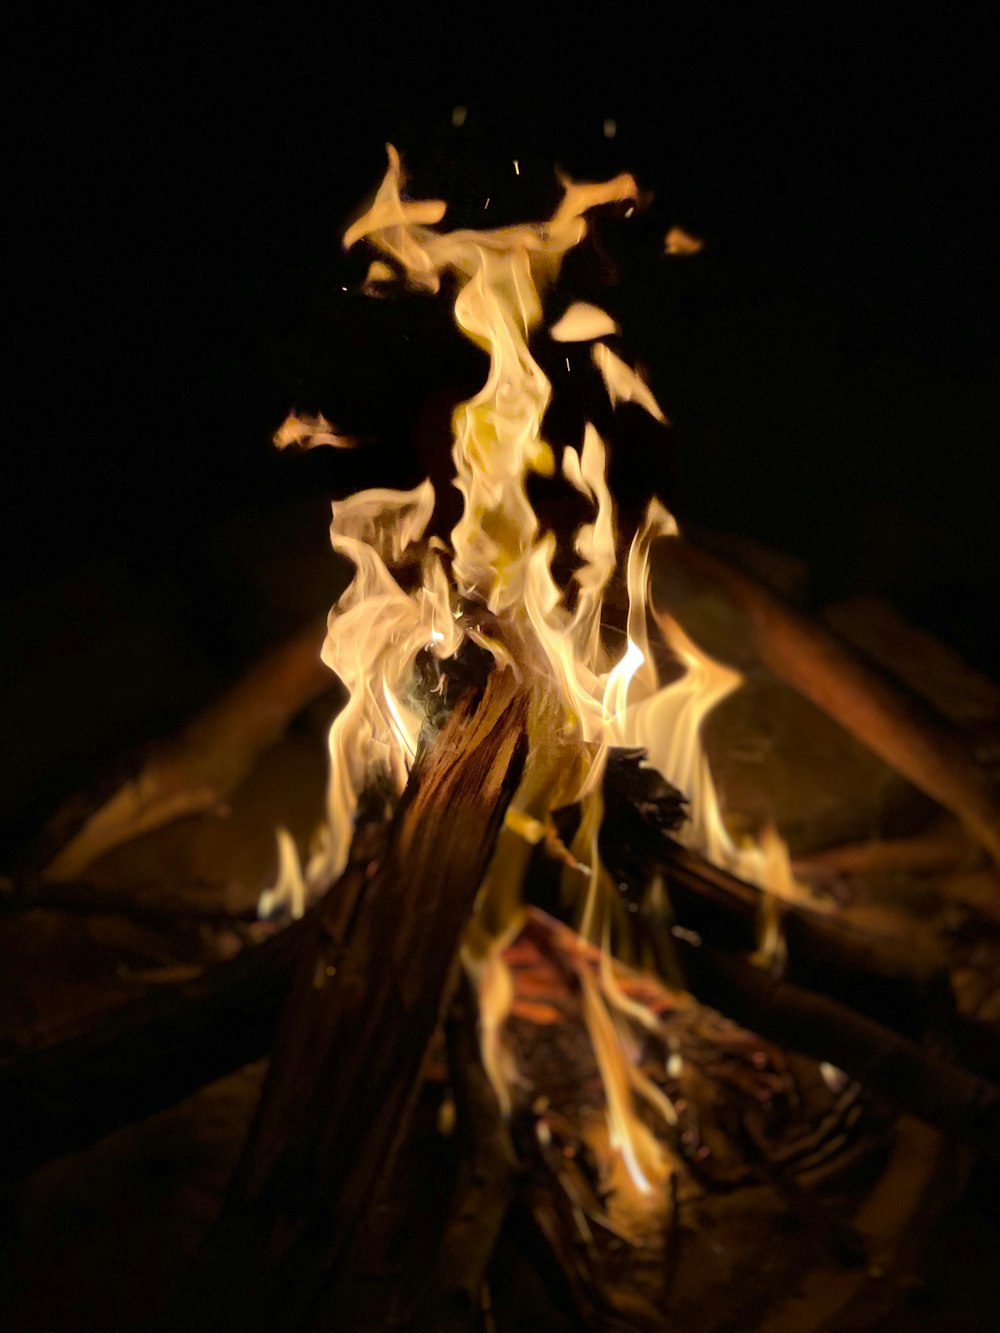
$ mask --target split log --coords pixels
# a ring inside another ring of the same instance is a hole
[[[461,700],[423,762],[416,765],[391,830],[388,851],[348,921],[332,930],[320,928],[298,966],[292,992],[284,1011],[262,1100],[221,1221],[209,1244],[203,1268],[179,1299],[177,1327],[310,1328],[339,1327],[338,1313],[328,1307],[361,1222],[387,1178],[409,1119],[429,1045],[454,982],[457,944],[488,866],[494,841],[520,774],[526,742],[526,701],[509,672],[493,672],[480,699],[470,693]]]
[[[210,811],[226,798],[251,771],[258,757],[283,735],[291,720],[308,704],[332,688],[336,681],[319,657],[324,633],[312,624],[253,665],[229,691],[192,720],[179,736],[154,747],[138,770],[95,810],[88,808],[81,827],[79,798],[58,812],[42,835],[32,861],[44,866],[44,877],[55,881],[78,880],[105,852],[183,817]]]
[[[847,730],[908,781],[959,817],[992,858],[1000,863],[1000,797],[990,777],[976,761],[967,742],[923,701],[905,691],[855,654],[829,630],[806,617],[733,566],[686,541],[670,541],[668,558],[695,580],[718,588],[745,621],[747,633],[759,661]]]

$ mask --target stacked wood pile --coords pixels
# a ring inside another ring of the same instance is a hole
[[[284,731],[328,686],[315,661],[320,633],[310,628],[274,654],[108,797],[86,799],[50,823],[29,859],[2,882],[3,925],[11,955],[34,961],[7,980],[0,1101],[9,1130],[0,1160],[16,1204],[15,1266],[30,1274],[31,1211],[57,1195],[60,1171],[93,1183],[114,1144],[228,1108],[229,1138],[186,1238],[144,1299],[147,1312],[185,1329],[236,1318],[243,1327],[528,1327],[525,1305],[537,1307],[539,1326],[666,1328],[736,1316],[764,1327],[824,1328],[854,1304],[901,1298],[880,1273],[904,1277],[925,1228],[966,1163],[993,1152],[1000,1137],[998,810],[987,742],[1000,708],[988,682],[977,681],[971,718],[954,658],[914,674],[912,638],[895,679],[859,651],[872,613],[831,612],[835,634],[702,545],[664,553],[680,618],[749,672],[749,691],[769,691],[771,722],[786,709],[799,733],[841,745],[809,781],[836,788],[837,771],[877,773],[879,784],[830,816],[843,845],[824,844],[821,812],[791,825],[803,896],[779,904],[789,964],[779,977],[756,965],[762,894],[675,843],[667,821],[639,823],[603,851],[662,873],[668,896],[637,927],[636,961],[654,959],[670,985],[623,966],[618,984],[652,1019],[633,1052],[643,1072],[679,1110],[675,1127],[650,1119],[676,1168],[647,1202],[611,1171],[601,1087],[581,1012],[580,975],[598,963],[565,926],[534,910],[508,952],[516,989],[508,1036],[525,1089],[505,1123],[477,1058],[475,998],[460,981],[455,955],[523,757],[524,701],[503,674],[462,694],[392,814],[377,800],[361,821],[346,876],[303,920],[278,930],[254,919],[255,898],[270,872],[270,825],[284,818],[303,842],[322,793],[260,826],[269,798],[296,768],[317,773],[320,745]],[[780,781],[769,791],[759,753],[732,740],[743,724],[738,697],[708,738],[732,804],[751,770],[783,829]],[[235,877],[224,846],[208,846],[223,824],[259,872]],[[538,849],[538,901],[546,899],[547,848]],[[860,838],[889,809],[889,837]],[[264,1086],[245,1066],[270,1055]],[[238,1164],[235,1150],[259,1099]]]

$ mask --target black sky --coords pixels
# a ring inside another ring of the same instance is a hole
[[[484,190],[518,211],[509,161],[524,160],[523,198],[534,206],[553,162],[585,176],[631,168],[656,199],[624,251],[617,300],[628,342],[647,365],[674,426],[679,508],[692,522],[743,531],[806,556],[830,595],[861,586],[886,592],[985,661],[984,609],[1000,583],[995,516],[998,493],[995,239],[988,204],[995,172],[991,40],[987,14],[852,20],[842,7],[813,6],[796,28],[747,7],[726,20],[660,6],[648,23],[641,8],[610,7],[599,20],[579,8],[460,13],[452,26],[425,6],[405,32],[352,6],[321,26],[233,12],[225,29],[168,6],[134,8],[111,22],[86,15],[24,36],[12,106],[14,300],[9,307],[11,408],[3,449],[3,545],[8,587],[51,579],[105,552],[189,574],[191,535],[227,513],[323,488],[329,465],[273,456],[268,434],[309,380],[311,358],[354,297],[355,268],[339,254],[338,230],[380,178],[385,139],[397,141],[421,180],[471,208]],[[653,231],[674,220],[708,239],[705,253],[685,268],[653,259]],[[398,383],[417,385],[426,368],[396,343]],[[450,125],[455,104],[469,108],[463,128]],[[619,125],[612,141],[601,130],[607,116]]]

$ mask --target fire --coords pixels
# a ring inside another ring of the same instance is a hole
[[[690,802],[691,819],[680,836],[718,863],[779,892],[791,884],[784,847],[774,836],[760,847],[736,847],[726,830],[699,734],[704,719],[740,682],[739,675],[705,656],[673,621],[666,636],[683,674],[661,688],[649,646],[648,574],[653,543],[678,531],[672,516],[654,500],[632,540],[625,571],[628,605],[625,648],[610,650],[601,631],[606,593],[618,570],[618,535],[604,442],[589,424],[580,449],[566,448],[559,463],[541,428],[553,389],[529,347],[542,330],[544,295],[565,254],[586,235],[589,209],[637,199],[637,186],[628,174],[598,185],[563,180],[563,198],[549,221],[487,230],[436,230],[447,212],[445,202],[407,199],[399,154],[389,146],[389,168],[370,208],[347,230],[345,247],[366,241],[379,252],[369,282],[399,280],[426,292],[438,292],[445,272],[456,282],[454,316],[461,331],[490,357],[483,388],[454,412],[452,458],[463,512],[447,543],[426,536],[436,501],[430,480],[408,492],[371,489],[333,506],[331,544],[355,566],[354,579],[331,613],[322,658],[344,683],[350,697],[329,731],[330,774],[326,828],[301,877],[286,838],[281,845],[281,880],[267,901],[301,901],[331,884],[346,863],[359,796],[376,776],[403,790],[427,713],[426,678],[417,661],[450,659],[467,639],[514,668],[531,694],[528,761],[503,828],[463,953],[480,990],[484,1062],[504,1105],[516,1076],[503,1048],[503,1026],[513,995],[503,953],[522,921],[522,883],[533,847],[545,834],[551,811],[577,801],[583,814],[564,876],[580,932],[611,955],[620,900],[600,860],[601,780],[610,747],[635,746]],[[607,1095],[609,1139],[641,1192],[670,1169],[662,1150],[635,1108],[639,1099],[667,1121],[675,1118],[670,1102],[628,1061],[629,1025],[647,1018],[618,988],[611,967],[580,977],[583,1006]],[[546,333],[558,343],[588,344],[611,403],[632,402],[663,423],[665,416],[647,384],[605,341],[619,331],[609,314],[591,305],[573,304]],[[593,513],[573,537],[578,562],[572,598],[553,573],[556,537],[542,530],[525,486],[532,472],[554,478],[558,468],[564,484],[587,499]],[[276,443],[349,445],[325,419],[290,416]],[[405,588],[396,575],[403,563],[420,574]]]

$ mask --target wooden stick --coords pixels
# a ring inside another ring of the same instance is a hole
[[[858,657],[832,633],[800,613],[730,564],[686,541],[670,541],[668,557],[687,574],[720,590],[744,618],[759,661],[845,728],[903,777],[960,818],[993,859],[1000,862],[1000,798],[991,780],[973,758],[968,744],[924,703],[890,681]]]
[[[886,937],[860,930],[836,912],[811,911],[806,904],[783,899],[774,899],[781,913],[790,966],[803,975],[821,973],[824,981],[857,998],[858,983],[877,979],[901,984],[912,1003],[918,991],[942,979],[947,970],[944,957],[918,957],[909,941],[894,942]],[[702,934],[713,945],[731,949],[755,948],[759,914],[767,893],[708,861],[701,853],[671,842],[659,861],[668,881],[670,896],[679,923]]]
[[[337,1327],[336,1312],[325,1308],[349,1257],[351,1243],[388,1174],[407,1126],[427,1049],[450,993],[458,940],[484,876],[496,836],[523,763],[527,707],[509,672],[493,672],[481,700],[469,694],[460,702],[424,761],[412,773],[390,836],[389,851],[343,930],[319,932],[301,961],[281,1023],[261,1106],[233,1182],[224,1215],[210,1242],[201,1274],[179,1301],[178,1326],[216,1328],[221,1317],[244,1329]]]
[[[310,702],[332,688],[335,679],[319,658],[324,634],[312,624],[254,664],[230,690],[191,721],[180,736],[155,746],[139,769],[75,829],[66,841],[66,831],[80,803],[77,799],[55,816],[41,838],[35,861],[44,856],[44,877],[58,881],[77,880],[104,854],[122,844],[183,817],[212,810],[249,774],[259,756],[283,735],[290,721]],[[43,849],[60,846],[50,860]]]

